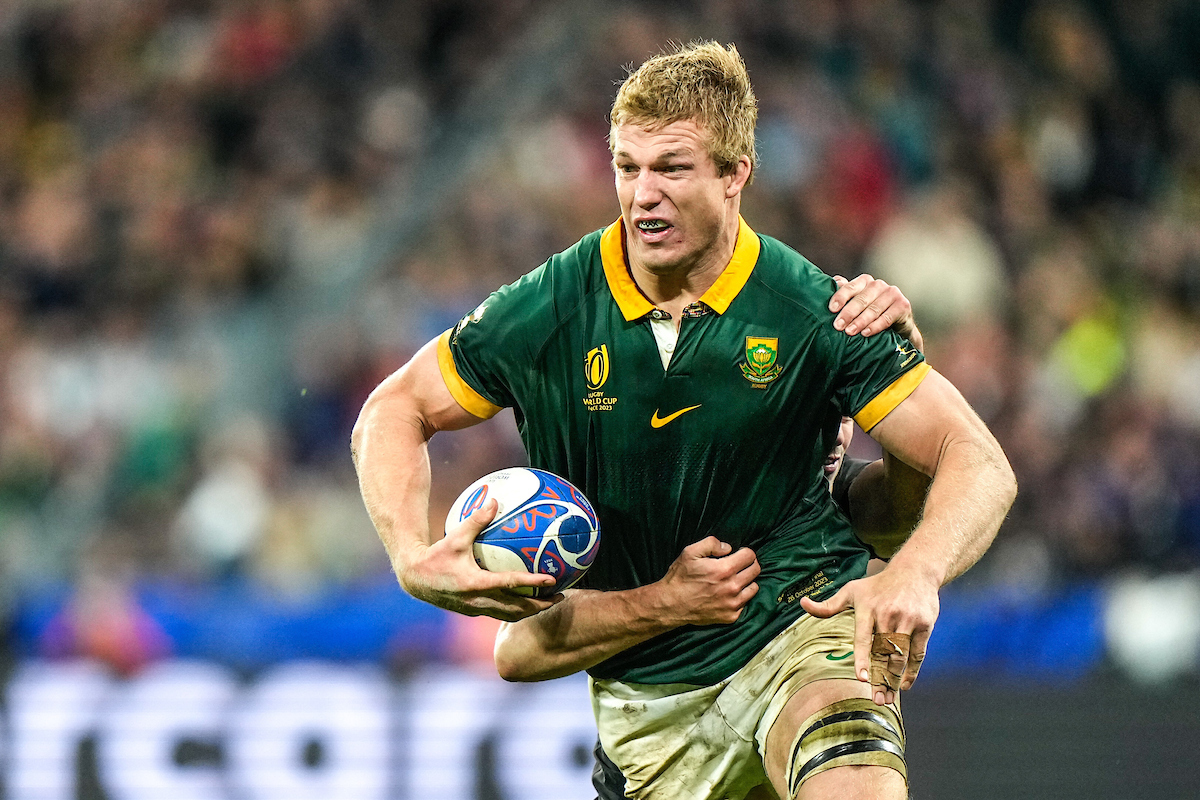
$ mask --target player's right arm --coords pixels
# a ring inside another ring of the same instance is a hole
[[[520,572],[498,573],[484,571],[475,563],[472,552],[473,540],[496,513],[493,500],[443,537],[429,528],[430,467],[427,442],[438,431],[461,429],[484,421],[462,407],[451,395],[439,370],[436,339],[421,349],[407,364],[383,381],[369,396],[352,431],[352,452],[364,503],[388,554],[399,583],[411,595],[439,607],[469,615],[486,615],[513,622],[549,608],[556,600],[536,599],[514,593],[513,588],[553,585],[553,577]]]
[[[540,681],[565,676],[597,664],[633,646],[683,625],[728,624],[737,621],[743,608],[758,591],[756,580],[760,570],[755,554],[745,547],[733,552],[731,546],[711,536],[685,548],[660,581],[636,588],[617,591],[569,590],[561,603],[541,614],[502,627],[496,639],[494,658],[500,676],[509,681]]]

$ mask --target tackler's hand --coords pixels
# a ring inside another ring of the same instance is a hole
[[[874,702],[879,705],[892,703],[899,691],[909,689],[916,679],[925,656],[929,638],[939,612],[938,585],[923,576],[890,566],[878,574],[850,582],[827,600],[819,603],[804,597],[801,602],[805,611],[817,617],[827,618],[850,608],[855,610],[855,673],[859,680],[871,683]]]
[[[495,517],[497,505],[493,498],[460,524],[447,531],[445,537],[431,545],[420,545],[410,556],[408,566],[397,570],[402,587],[415,597],[442,608],[470,616],[484,615],[511,622],[533,615],[550,607],[562,599],[561,595],[544,598],[531,597],[532,590],[551,586],[555,583],[553,576],[520,572],[491,572],[481,569],[475,561],[473,554],[473,541]]]
[[[734,551],[731,545],[710,536],[685,548],[668,569],[664,578],[654,584],[655,612],[658,618],[672,621],[677,624],[727,624],[736,622],[745,606],[758,592],[757,579],[760,569],[755,553],[744,547]]]
[[[849,335],[861,334],[866,337],[882,332],[890,327],[923,352],[923,340],[912,313],[911,303],[898,288],[864,273],[849,281],[840,275],[832,276],[838,287],[829,303],[829,310],[837,313],[834,322],[835,328]]]

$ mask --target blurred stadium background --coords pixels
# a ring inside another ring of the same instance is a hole
[[[676,41],[702,37],[738,43],[759,93],[762,168],[744,209],[751,224],[792,244],[830,273],[870,272],[900,285],[913,301],[934,364],[954,381],[997,433],[1017,470],[1022,493],[992,552],[947,592],[922,681],[906,698],[914,798],[1200,797],[1200,714],[1193,699],[1200,670],[1200,3],[1185,0],[705,0],[641,3],[523,0],[10,0],[0,3],[0,741],[0,789],[10,800],[283,798],[586,799],[593,732],[582,680],[509,687],[490,668],[491,623],[445,615],[398,590],[358,497],[346,442],[360,403],[377,382],[486,295],[617,215],[606,151],[606,112],[624,68]],[[510,419],[433,440],[435,526],[458,491],[483,473],[524,460]]]

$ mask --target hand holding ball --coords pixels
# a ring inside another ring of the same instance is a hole
[[[531,468],[515,467],[494,472],[476,481],[464,490],[452,506],[446,520],[447,530],[459,524],[490,499],[498,500],[496,517],[476,538],[473,550],[475,559],[481,568],[494,572],[519,571],[553,576],[557,581],[553,586],[540,589],[517,589],[522,593],[542,597],[553,595],[575,584],[592,564],[598,551],[600,538],[598,518],[590,503],[577,488],[564,479],[546,471]]]

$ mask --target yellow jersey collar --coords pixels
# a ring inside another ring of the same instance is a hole
[[[601,236],[601,254],[604,271],[611,292],[626,321],[638,320],[656,308],[642,293],[631,276],[625,254],[623,220],[619,217]],[[723,314],[747,282],[760,254],[760,241],[748,224],[739,215],[739,230],[734,252],[727,266],[699,300],[717,312]]]

